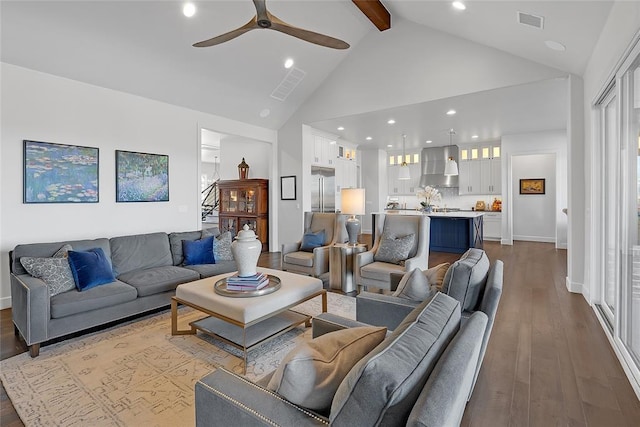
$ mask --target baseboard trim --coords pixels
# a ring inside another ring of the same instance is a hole
[[[512,240],[529,241],[535,242],[552,243],[556,243],[556,239],[553,237],[530,236],[528,236],[514,235]]]
[[[1,298],[0,299],[0,309],[4,309],[12,307],[11,306],[11,297],[3,297]]]

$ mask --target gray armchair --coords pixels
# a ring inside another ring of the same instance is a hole
[[[323,274],[329,272],[329,250],[330,246],[336,243],[344,243],[347,239],[345,223],[345,216],[341,214],[332,213],[304,212],[304,232],[316,232],[324,230],[325,234],[325,238],[323,246],[314,248],[312,252],[302,251],[301,248],[302,241],[291,243],[283,244],[281,252],[282,270],[318,277]]]
[[[484,250],[472,248],[463,254],[459,260],[452,264],[445,276],[441,291],[459,301],[463,325],[477,310],[487,314],[488,321],[484,333],[480,350],[478,366],[475,373],[473,384],[475,384],[491,333],[503,287],[503,264],[502,260],[496,260],[491,266]],[[407,314],[414,310],[421,302],[395,296],[363,292],[356,297],[356,317],[358,322],[379,326],[384,326],[391,330],[396,329]],[[397,282],[397,277],[393,277],[392,281]]]
[[[394,290],[391,281],[392,272],[403,274],[416,268],[424,270],[428,268],[429,243],[430,235],[430,218],[425,215],[398,215],[374,214],[374,242],[371,250],[358,254],[355,259],[354,266],[354,273],[356,284],[365,287],[371,286],[382,289]],[[407,258],[400,263],[394,263],[377,260],[380,254],[381,243],[383,236],[388,236],[399,238],[413,234],[415,237],[412,246],[409,251]]]

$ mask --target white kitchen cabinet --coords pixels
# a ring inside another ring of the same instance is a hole
[[[501,195],[501,158],[495,158],[493,159],[484,159],[480,161],[481,168],[480,189],[480,194]]]
[[[501,241],[501,224],[502,212],[486,212],[483,218],[483,239],[486,240]]]
[[[459,161],[459,194],[462,195],[481,194],[481,165],[480,161],[475,160]]]
[[[336,173],[335,177],[336,187],[336,209],[341,210],[341,190],[344,188],[358,188],[357,164],[356,161],[338,158],[335,163],[335,169]]]
[[[410,180],[399,180],[398,177],[401,166],[398,165],[388,166],[388,195],[415,195],[420,190],[419,185],[421,172],[419,163],[413,163],[408,165],[410,176]]]
[[[314,146],[312,164],[318,166],[331,167],[335,167],[336,160],[338,152],[337,145],[335,140],[321,135],[314,135],[313,138],[314,142]]]

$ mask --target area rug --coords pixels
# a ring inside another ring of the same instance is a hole
[[[197,380],[221,366],[242,374],[241,351],[206,335],[192,335],[170,336],[170,311],[112,328],[41,348],[40,356],[32,359],[27,352],[0,362],[0,379],[19,416],[26,426],[191,426],[195,425],[194,386]],[[298,343],[311,339],[311,329],[301,326],[249,352],[246,377],[255,380],[274,370],[287,353]],[[355,298],[328,292],[328,311],[349,318],[355,318]],[[297,311],[312,315],[321,313],[320,297],[293,308]],[[180,308],[180,324],[200,318],[202,314],[188,308]]]

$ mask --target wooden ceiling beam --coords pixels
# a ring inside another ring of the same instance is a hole
[[[391,18],[390,14],[380,0],[351,0],[373,24],[381,31],[388,30],[391,26]]]

